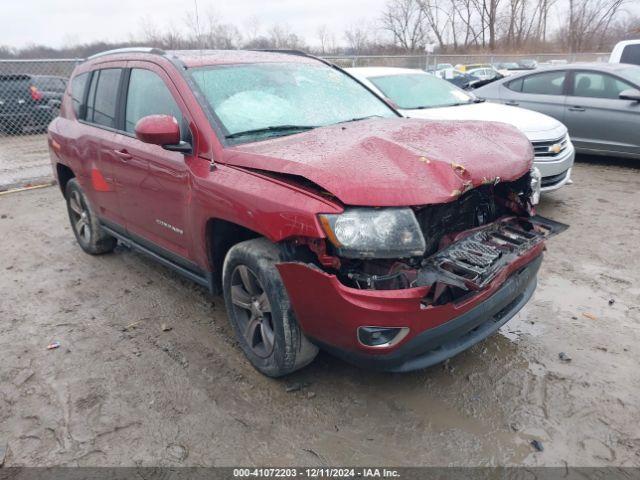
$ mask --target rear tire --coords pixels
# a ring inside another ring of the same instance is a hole
[[[112,252],[117,244],[117,239],[105,232],[100,225],[98,219],[87,198],[76,179],[72,178],[68,182],[65,189],[65,195],[67,204],[67,208],[72,229],[81,248],[88,254],[97,255]]]
[[[230,249],[225,259],[223,269],[223,292],[228,315],[242,350],[255,368],[266,376],[278,377],[288,374],[309,364],[318,353],[318,348],[310,342],[301,331],[294,314],[284,285],[275,264],[281,260],[279,247],[263,237],[238,243]]]

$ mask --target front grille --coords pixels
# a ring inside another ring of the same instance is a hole
[[[567,175],[568,171],[569,170],[566,171],[556,175],[541,178],[541,187],[546,187],[553,186],[559,183],[565,179]]]
[[[551,159],[561,154],[568,146],[568,138],[566,134],[563,136],[554,140],[536,141],[532,142],[536,159]]]
[[[467,230],[490,222],[497,219],[495,199],[493,193],[493,185],[483,185],[462,195],[453,202],[443,204],[426,206],[416,212],[416,217],[419,223],[426,242],[426,255],[431,254],[435,252],[443,236],[447,234]]]
[[[487,184],[477,187],[465,193],[452,202],[442,204],[426,206],[416,211],[416,216],[426,242],[426,250],[425,255],[431,255],[437,250],[443,236],[475,228],[492,222],[509,211],[504,205],[506,199],[510,198],[512,193],[521,194],[526,197],[531,194],[531,177],[528,173],[513,182],[500,182],[495,185]]]

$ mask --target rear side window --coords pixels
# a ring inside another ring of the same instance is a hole
[[[72,107],[75,114],[77,118],[84,118],[82,105],[83,105],[86,88],[89,77],[89,73],[84,73],[74,77],[71,83],[71,93]]]
[[[640,65],[640,44],[635,45],[628,45],[624,48],[621,56],[620,63],[627,63],[631,64]]]
[[[522,92],[523,79],[521,78],[510,82],[506,85],[508,89],[518,92]]]
[[[634,87],[609,75],[595,72],[576,72],[574,78],[573,95],[583,97],[610,99],[618,99],[621,92]]]
[[[116,116],[117,98],[122,69],[105,69],[103,70],[95,71],[92,78],[88,101],[86,120],[96,124],[112,128],[116,128]]]
[[[149,70],[141,69],[132,69],[130,77],[127,98],[125,118],[125,131],[134,133],[136,123],[142,118],[149,115],[159,114],[170,115],[176,118],[179,124],[182,124],[182,114],[177,104],[165,83],[157,74]]]
[[[34,85],[39,89],[46,92],[50,92],[63,93],[66,87],[64,80],[56,77],[34,77]]]
[[[551,95],[562,95],[564,89],[565,71],[552,71],[528,76],[523,78],[522,88],[521,93]]]

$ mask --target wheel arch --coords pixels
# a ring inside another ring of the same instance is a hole
[[[235,245],[243,241],[266,236],[239,224],[218,218],[211,218],[206,222],[205,231],[205,242],[208,259],[208,265],[211,272],[211,281],[212,291],[218,294],[222,292],[222,271],[224,260],[229,250]]]
[[[76,177],[76,176],[72,169],[66,165],[61,163],[56,163],[56,174],[59,186],[64,197],[65,193],[67,184],[71,179]]]

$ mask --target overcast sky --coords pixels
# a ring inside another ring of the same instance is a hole
[[[318,26],[325,24],[335,33],[337,42],[343,42],[342,33],[348,25],[377,18],[384,7],[386,0],[227,0],[221,1],[205,0],[2,0],[2,27],[0,31],[0,45],[20,47],[33,43],[56,47],[99,40],[127,40],[139,33],[145,16],[160,28],[174,23],[183,29],[187,13],[194,11],[194,2],[197,1],[200,16],[211,10],[216,11],[224,22],[233,23],[242,30],[252,17],[258,18],[264,32],[275,23],[287,24],[293,32],[303,37],[309,44],[317,44],[316,33]]]

